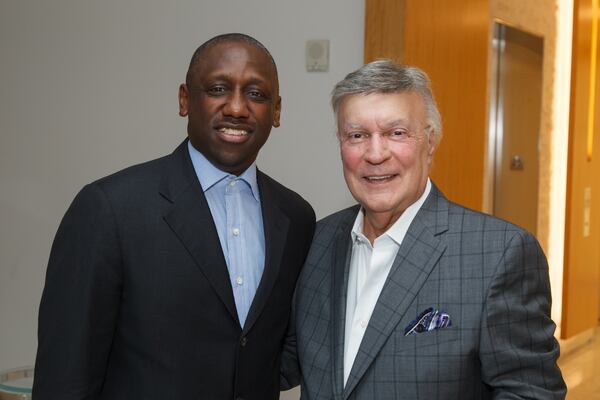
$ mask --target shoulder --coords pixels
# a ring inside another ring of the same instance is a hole
[[[170,156],[165,156],[160,158],[131,166],[94,181],[89,185],[99,187],[107,191],[116,191],[123,189],[129,191],[140,186],[157,185],[163,175]]]
[[[524,236],[531,236],[531,234],[523,228],[511,222],[483,212],[471,209],[449,201],[449,225],[451,230],[470,230],[491,232],[495,231],[510,234],[512,233]]]
[[[350,245],[350,233],[349,233],[358,212],[361,206],[355,205],[332,214],[318,221],[316,227],[314,237],[298,282],[297,291],[298,304],[302,304],[303,299],[313,297],[308,293],[314,293],[315,290],[324,293],[328,293],[331,268],[335,263],[337,250],[343,250],[340,246]]]
[[[512,223],[496,217],[458,204],[447,199],[439,189],[434,185],[432,192],[417,217],[437,235],[443,233],[440,237],[446,242],[451,253],[456,254],[483,254],[501,256],[504,252],[517,243],[527,244],[528,247],[539,248],[537,240],[533,235],[522,228]]]
[[[124,220],[131,220],[140,214],[150,204],[156,204],[158,183],[160,182],[160,172],[163,168],[166,157],[131,166],[96,180],[83,186],[76,195],[67,209],[57,232],[57,239],[70,235],[82,238],[89,237],[102,231],[106,234],[110,232]]]
[[[126,212],[133,212],[143,204],[146,205],[158,201],[157,197],[161,181],[168,163],[169,155],[154,160],[131,166],[96,180],[84,186],[74,199],[73,204],[80,204],[85,208],[94,208],[99,204],[103,204],[115,212],[119,210]]]
[[[318,221],[316,225],[309,258],[315,258],[320,259],[323,252],[327,251],[332,247],[332,243],[339,234],[346,234],[344,232],[348,232],[348,240],[350,240],[349,233],[360,207],[359,205],[355,205],[334,213]]]
[[[448,202],[448,227],[447,236],[451,245],[460,246],[462,252],[503,255],[514,250],[521,254],[543,254],[541,247],[534,235],[518,225],[494,216],[462,206],[452,202]]]
[[[354,205],[331,214],[323,218],[317,222],[315,236],[319,235],[324,236],[333,236],[338,229],[342,228],[342,229],[352,225],[360,209],[360,205]]]

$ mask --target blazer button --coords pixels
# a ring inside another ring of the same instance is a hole
[[[240,343],[242,347],[245,347],[247,343],[247,338],[244,336],[242,336],[240,340]]]

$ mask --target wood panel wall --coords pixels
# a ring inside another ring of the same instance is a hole
[[[591,69],[593,8],[591,0],[576,0],[574,13],[570,119],[569,144],[569,154],[567,178],[567,199],[565,233],[565,252],[561,338],[565,339],[598,326],[599,306],[600,233],[600,78],[598,72],[600,61],[596,50],[595,93],[595,106],[592,110],[594,118],[593,123],[593,151],[591,159],[587,155],[588,139],[589,106],[592,99],[590,88],[592,81]],[[591,189],[590,236],[584,236],[584,201],[586,187]]]
[[[488,44],[490,39],[489,25],[489,4],[480,0],[457,0],[449,1],[427,0],[366,0],[365,38],[365,63],[378,58],[389,58],[407,64],[415,65],[425,70],[430,76],[434,93],[442,116],[444,136],[435,156],[432,178],[445,194],[451,199],[472,208],[482,209],[484,185],[483,173],[486,153],[487,129],[486,121],[487,105]]]
[[[366,0],[365,19],[365,30],[364,53],[365,63],[381,58],[388,58],[400,63],[403,61],[405,14],[405,0]]]

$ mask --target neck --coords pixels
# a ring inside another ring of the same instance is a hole
[[[363,229],[363,233],[371,243],[373,245],[375,240],[389,229],[400,217],[403,214],[404,210],[393,213],[389,212],[383,213],[375,213],[364,210]]]

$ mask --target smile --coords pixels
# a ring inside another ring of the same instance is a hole
[[[397,174],[392,174],[388,175],[381,175],[365,176],[364,179],[371,183],[380,183],[386,182],[391,180],[397,176]]]
[[[237,129],[222,127],[224,128],[219,129],[219,133],[220,132],[227,135],[236,136],[243,136],[248,135],[248,131],[246,130],[241,129]]]
[[[250,134],[250,130],[245,128],[221,127],[217,129],[218,135],[221,141],[232,144],[241,144],[246,142],[252,137]]]

